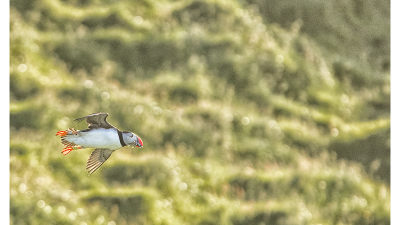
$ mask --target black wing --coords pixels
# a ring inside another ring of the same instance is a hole
[[[113,150],[106,148],[96,148],[91,154],[87,162],[86,170],[87,169],[89,173],[89,175],[96,171],[106,160],[110,157],[114,150]]]
[[[88,124],[89,129],[100,128],[115,128],[114,126],[107,122],[106,117],[107,119],[108,113],[95,113],[87,116],[76,119],[75,120],[75,121],[80,122],[85,119],[86,119],[86,121],[89,125]]]

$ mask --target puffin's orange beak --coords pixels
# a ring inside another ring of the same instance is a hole
[[[138,136],[137,135],[138,143],[137,142],[136,147],[143,147],[143,143],[140,137]]]

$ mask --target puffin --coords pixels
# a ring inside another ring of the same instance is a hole
[[[75,119],[74,121],[79,122],[86,120],[89,129],[80,130],[76,130],[73,128],[57,132],[56,135],[61,137],[61,142],[64,146],[62,154],[66,155],[73,150],[76,150],[86,148],[95,148],[88,159],[86,169],[90,175],[98,169],[111,155],[114,151],[126,146],[143,147],[143,143],[140,137],[129,131],[121,131],[109,123],[106,119],[109,114],[107,113],[94,113],[87,116]]]

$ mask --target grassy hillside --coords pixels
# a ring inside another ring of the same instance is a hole
[[[240,0],[178,1],[38,0],[34,1],[11,0],[10,13],[10,224],[166,224],[224,224],[228,225],[255,224],[390,224],[390,108],[389,1],[276,1]],[[133,131],[142,138],[144,145],[142,149],[125,147],[119,150],[95,173],[88,177],[84,167],[92,149],[74,151],[65,156],[60,153],[63,147],[55,133],[70,127],[83,130],[87,124],[73,122],[75,118],[96,112],[109,112],[108,121],[120,129]]]

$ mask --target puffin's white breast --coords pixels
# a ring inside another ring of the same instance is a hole
[[[109,128],[111,129],[97,128],[99,129],[95,129],[88,131],[84,132],[80,132],[79,131],[77,135],[68,135],[65,137],[67,141],[69,141],[81,146],[85,148],[109,148],[113,150],[115,150],[120,148],[123,146],[121,146],[117,130],[115,129]]]

